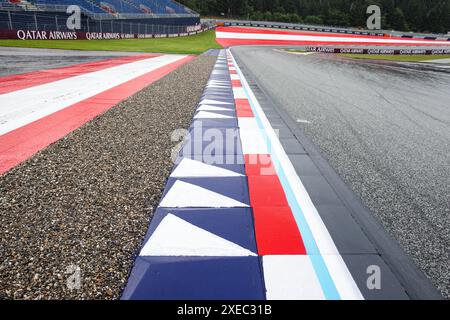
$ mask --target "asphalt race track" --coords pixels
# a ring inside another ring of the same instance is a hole
[[[211,50],[198,57],[186,55],[122,53],[0,48],[0,234],[0,299],[172,299],[317,300],[429,299],[450,298],[449,242],[450,114],[450,64],[408,63],[358,60],[320,53],[284,52],[281,45],[300,49],[319,36],[285,34],[280,40],[276,33],[218,31],[218,38],[224,45],[259,44],[222,50]],[[76,268],[83,274],[76,291],[66,280],[67,267]],[[405,39],[391,39],[397,46],[414,47]],[[353,37],[346,47],[363,40]]]
[[[271,47],[256,47],[236,47],[231,50],[241,63],[255,78],[258,84],[281,108],[286,110],[319,149],[338,173],[361,198],[363,202],[381,222],[386,229],[446,297],[450,297],[449,281],[450,277],[449,258],[450,235],[448,227],[450,223],[449,191],[450,169],[448,158],[450,151],[450,71],[448,66],[428,66],[424,64],[357,61],[330,55],[316,54],[305,56],[280,52]]]

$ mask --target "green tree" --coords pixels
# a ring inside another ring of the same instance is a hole
[[[250,19],[254,21],[259,21],[264,20],[264,14],[259,11],[255,11],[250,15]]]
[[[333,26],[348,26],[350,23],[350,19],[348,15],[337,9],[329,9],[325,17],[325,24]]]
[[[273,17],[272,13],[270,11],[266,11],[263,15],[262,20],[271,21],[272,21]]]
[[[287,21],[292,22],[303,21],[310,24],[320,24],[342,26],[365,27],[367,18],[366,10],[369,5],[378,5],[382,11],[382,29],[389,29],[439,32],[445,33],[450,31],[450,0],[178,0],[183,4],[203,15],[218,16],[223,12],[228,17],[257,20],[278,21]]]
[[[388,13],[386,19],[387,17],[387,22],[390,26],[392,28],[396,30],[407,31],[409,30],[404,14],[401,8],[396,7],[393,11]]]
[[[300,23],[301,21],[301,20],[300,16],[296,13],[290,13],[286,16],[288,16],[288,22],[293,23]]]
[[[311,16],[307,16],[304,18],[304,22],[307,24],[319,25],[323,24],[323,19],[319,16],[315,16],[309,15]]]

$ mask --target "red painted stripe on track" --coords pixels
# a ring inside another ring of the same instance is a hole
[[[278,176],[274,175],[256,175],[252,176],[248,176],[249,193],[250,197],[250,203],[252,207],[271,206],[277,206],[281,207],[288,206],[288,203],[285,195],[284,190],[279,180]]]
[[[216,28],[217,33],[218,32],[243,33],[246,34],[268,34],[289,35],[312,36],[316,36],[348,38],[355,38],[378,39],[383,38],[387,39],[409,41],[427,41],[426,39],[418,38],[404,38],[392,36],[382,36],[360,35],[350,34],[334,33],[314,31],[288,31],[269,29],[246,28],[230,27],[220,27]],[[434,40],[428,40],[429,43],[432,44]]]
[[[2,174],[26,160],[42,149],[55,142],[86,123],[137,92],[195,58],[194,56],[190,56],[157,69],[85,100],[8,133],[0,136],[0,174]]]
[[[235,87],[242,87],[242,84],[240,80],[232,80],[232,86]]]
[[[245,170],[247,176],[262,176],[260,175],[266,176],[270,175],[275,176],[277,175],[269,154],[244,154],[245,160]]]
[[[254,115],[252,109],[248,100],[246,99],[235,99],[235,103],[237,115],[239,117],[254,117]],[[235,81],[239,81],[240,82],[239,80],[235,80]]]
[[[0,94],[4,94],[36,86],[45,84],[88,73],[102,70],[124,64],[160,56],[160,54],[146,54],[144,55],[140,55],[116,58],[79,64],[60,68],[44,70],[26,73],[0,77]]]
[[[259,255],[269,255],[306,254],[305,247],[294,217],[285,197],[284,190],[281,184],[274,168],[269,154],[253,154],[251,155],[245,155],[245,168],[249,186],[250,203],[253,211],[256,240]]]
[[[236,107],[243,108],[249,108],[251,109],[250,103],[248,99],[235,99],[235,103]],[[240,83],[240,80],[232,80],[235,81],[239,81]]]
[[[302,238],[299,231],[294,217],[289,207],[254,207],[252,208],[254,219],[255,231],[258,253],[260,256],[269,255],[306,255],[306,250]]]

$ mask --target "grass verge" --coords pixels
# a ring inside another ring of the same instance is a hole
[[[18,40],[0,40],[0,46],[38,48],[76,50],[107,51],[149,52],[162,53],[187,54],[200,54],[210,49],[218,49],[222,47],[215,41],[215,30],[210,30],[197,35],[174,38],[148,39],[132,39],[110,40]]]

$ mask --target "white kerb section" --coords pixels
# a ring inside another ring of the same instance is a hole
[[[241,87],[234,87],[233,90],[234,99],[246,99],[247,97],[245,92],[243,88]]]
[[[262,257],[263,264],[263,268],[266,290],[266,295],[268,300],[324,300],[325,297],[311,261],[307,255],[287,255],[283,256],[273,255]]]
[[[238,119],[239,130],[243,152],[243,154],[262,154],[266,155],[270,152],[267,148],[267,144],[262,135],[258,125],[255,118],[251,117],[243,117]]]

